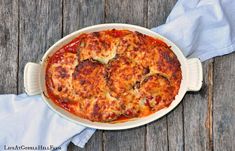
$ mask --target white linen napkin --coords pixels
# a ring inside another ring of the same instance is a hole
[[[83,148],[85,144],[89,139],[95,131],[95,129],[86,128],[86,127],[78,125],[67,120],[54,113],[54,111],[50,110],[48,106],[44,102],[40,96],[27,96],[26,94],[16,95],[0,95],[0,150],[4,150],[8,147],[15,147],[17,144],[20,148],[23,144],[25,148],[26,147],[36,147],[39,145],[46,147],[61,147],[61,150],[67,150],[67,145],[72,141],[76,145]]]
[[[230,53],[235,50],[235,0],[179,0],[171,12],[167,19],[165,24],[158,27],[151,29],[154,31],[166,37],[175,43],[183,51],[184,55],[190,58],[195,57],[200,58],[201,61],[204,61],[213,57],[222,55]]]
[[[155,31],[163,35],[172,41],[181,48],[185,56],[190,57],[198,57],[203,61],[212,57],[229,53],[235,50],[235,0],[179,0],[175,6],[167,19],[166,24],[160,26],[151,30]],[[40,96],[27,96],[24,94],[19,96],[13,95],[1,95],[0,98],[0,150],[4,150],[1,147],[14,146],[14,145],[35,146],[39,145],[48,146],[52,145],[55,147],[61,146],[62,150],[66,150],[68,144],[72,141],[76,145],[82,148],[96,130],[87,128],[68,121],[62,118],[49,109],[45,103],[42,100]]]

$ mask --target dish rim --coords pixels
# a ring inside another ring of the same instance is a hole
[[[39,82],[40,91],[44,101],[52,110],[64,118],[70,121],[87,127],[105,130],[119,130],[128,129],[141,126],[152,122],[162,117],[167,114],[175,108],[182,100],[184,96],[187,91],[197,91],[197,89],[190,89],[189,85],[192,83],[188,80],[192,80],[191,76],[189,75],[191,70],[194,70],[192,66],[188,64],[190,59],[186,59],[180,49],[175,44],[165,37],[161,35],[146,28],[135,25],[128,24],[114,23],[110,23],[108,24],[100,24],[87,27],[74,32],[66,36],[59,40],[48,49],[44,54],[40,63]],[[88,33],[96,31],[108,30],[109,29],[125,29],[133,31],[137,31],[139,32],[161,40],[171,47],[171,49],[176,56],[180,63],[181,64],[182,78],[180,86],[178,93],[173,101],[169,107],[162,109],[145,117],[135,118],[136,119],[131,119],[123,123],[111,123],[93,122],[86,119],[81,118],[65,110],[54,103],[51,99],[47,97],[45,82],[45,73],[48,57],[52,55],[56,51],[63,46],[68,43],[76,37],[83,33]],[[201,78],[202,72],[198,74]]]

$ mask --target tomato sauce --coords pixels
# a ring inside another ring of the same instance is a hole
[[[70,42],[59,49],[51,56],[48,59],[46,70],[46,73],[50,72],[49,71],[50,66],[61,61],[63,54],[67,52],[78,55],[79,51],[79,47],[82,45],[87,45],[81,42],[85,41],[83,40],[89,35],[87,34],[81,34]],[[83,115],[82,115],[75,110],[76,106],[80,105],[79,102],[62,99],[53,92],[56,87],[53,81],[53,79],[46,74],[46,78],[45,78],[47,90],[47,94],[50,99],[57,105],[73,114],[78,116],[81,117],[87,117]],[[140,38],[140,43],[143,42],[147,45],[149,46],[156,47],[165,47],[171,49],[164,42],[158,39],[136,32],[137,34]],[[154,113],[159,110],[165,107],[169,107],[169,100],[166,105],[160,108],[153,109],[149,102],[149,100],[148,100],[144,103],[145,107],[141,109],[140,113],[137,118],[144,117]],[[109,30],[105,31],[107,35],[109,35],[115,38],[119,38],[124,36],[130,34],[130,31],[126,30],[118,30],[112,29],[114,30]],[[116,118],[112,121],[109,123],[125,122],[131,119],[133,119],[136,117],[127,116],[122,114]],[[169,54],[165,53],[166,57],[169,61],[171,58],[167,56]],[[95,109],[95,110],[98,114],[100,107]],[[180,80],[174,77],[176,80],[180,81],[178,84],[177,82],[179,88],[179,84],[181,81],[181,79]],[[150,100],[154,98],[152,97],[151,96]],[[115,116],[116,115],[112,114],[111,114],[113,118],[113,115]],[[99,34],[95,34],[96,37]],[[159,98],[157,101],[160,102]],[[179,70],[178,68],[177,66],[177,70]],[[162,53],[163,54],[166,52]],[[167,61],[166,64],[168,63]],[[174,76],[176,75],[175,73]],[[171,103],[172,99],[170,102]]]

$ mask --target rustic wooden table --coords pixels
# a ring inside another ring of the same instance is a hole
[[[0,93],[19,93],[23,92],[23,73],[24,65],[29,61],[38,62],[44,53],[51,45],[62,37],[74,31],[86,26],[102,23],[114,22],[118,22],[134,24],[150,28],[164,23],[167,16],[176,2],[176,0],[0,0]],[[188,93],[184,98],[182,102],[176,109],[166,116],[150,124],[135,129],[120,131],[104,131],[98,130],[83,150],[71,144],[67,147],[69,151],[77,150],[96,151],[124,151],[128,150],[139,151],[161,151],[174,150],[187,151],[191,150],[200,151],[210,150],[219,151],[235,151],[235,145],[235,53],[229,55],[212,59],[203,63],[204,75],[204,81],[203,86],[200,92]]]

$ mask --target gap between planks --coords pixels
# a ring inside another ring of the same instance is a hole
[[[17,8],[18,6],[17,11],[18,14],[17,15],[18,20],[17,25],[18,30],[17,28],[18,32],[17,41],[17,69],[16,73],[17,71],[16,75],[16,79],[17,83],[16,84],[16,90],[18,95],[20,90],[19,89],[19,70],[20,58],[19,60],[20,51],[19,46],[20,48],[20,3],[21,2],[17,1]]]
[[[208,94],[209,92],[208,99],[208,111],[206,123],[208,127],[207,127],[209,130],[208,136],[209,140],[209,142],[208,146],[210,151],[213,151],[213,120],[212,122],[213,118],[213,78],[214,68],[213,70],[214,66],[214,58],[210,64],[209,62],[209,66],[208,79],[209,85]]]

